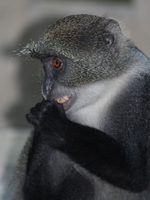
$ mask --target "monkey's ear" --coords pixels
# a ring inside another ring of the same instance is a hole
[[[105,28],[104,29],[103,36],[105,43],[108,47],[112,47],[115,51],[116,52],[118,52],[120,50],[122,41],[122,36],[121,29],[118,22],[116,20],[112,19],[106,19],[104,23]]]

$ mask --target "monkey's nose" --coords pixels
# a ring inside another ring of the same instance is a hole
[[[52,89],[52,81],[51,81],[48,79],[44,81],[42,89],[42,93],[45,99],[47,99],[48,95],[49,97]]]
[[[47,84],[45,91],[45,92],[48,97],[51,91],[51,87],[48,85]]]

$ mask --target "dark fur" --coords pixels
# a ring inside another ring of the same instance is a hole
[[[93,190],[92,184],[78,173],[72,166],[72,162],[68,163],[66,167],[63,166],[57,169],[55,165],[50,171],[49,167],[51,166],[50,161],[51,154],[57,149],[63,152],[67,155],[74,161],[92,173],[117,186],[134,192],[139,192],[147,188],[149,181],[148,155],[149,143],[149,133],[150,125],[149,121],[150,109],[150,77],[141,75],[140,80],[135,80],[137,85],[132,85],[128,92],[119,99],[109,112],[113,114],[112,118],[110,114],[111,121],[107,126],[109,133],[112,137],[98,130],[71,122],[66,117],[62,106],[54,102],[46,101],[41,102],[31,109],[31,114],[27,115],[28,120],[35,125],[36,129],[34,136],[34,141],[30,153],[27,171],[27,178],[25,184],[24,191],[28,196],[24,199],[93,199],[91,195]],[[55,188],[51,181],[51,171],[56,170],[55,174],[64,173],[62,178]],[[71,196],[71,197],[61,191],[61,187],[66,187]],[[140,98],[135,100],[135,96],[140,92]],[[64,182],[67,178],[69,184],[64,186]],[[85,189],[80,184],[83,180]],[[71,193],[71,184],[73,188]],[[60,172],[63,168],[64,172]],[[74,190],[76,191],[74,195]]]
[[[88,15],[80,15],[78,16],[72,16],[59,21],[48,29],[37,45],[30,45],[31,50],[29,54],[40,59],[45,63],[44,72],[43,92],[44,97],[49,100],[44,100],[31,109],[27,116],[28,122],[34,125],[34,133],[28,149],[25,150],[26,154],[25,162],[26,168],[23,177],[22,195],[24,200],[133,200],[150,200],[149,182],[150,178],[150,162],[149,158],[150,148],[150,61],[144,54],[133,45],[131,41],[122,34],[118,23],[114,20],[106,19]],[[68,94],[70,91],[72,95],[76,94],[75,102],[79,100],[79,107],[75,104],[71,115],[64,111],[63,106],[55,102],[54,100]],[[87,107],[91,111],[88,105],[89,102],[98,103],[99,111],[96,106],[92,113],[88,113],[89,117],[85,114],[81,116],[78,124],[74,114],[78,108],[82,113],[82,108]],[[93,27],[92,33],[95,32],[94,39],[89,41],[89,45],[85,45],[88,41],[87,37],[77,37],[88,33],[89,29],[84,32],[84,26]],[[58,56],[63,61],[63,66],[59,69],[54,69],[51,63],[54,56]],[[109,102],[105,109],[106,113],[103,117],[100,105],[102,96],[107,95]],[[94,113],[100,113],[99,126],[93,124],[98,119],[89,116]],[[65,34],[67,30],[73,30],[73,40],[69,37],[68,42]],[[108,87],[105,92],[101,94],[101,86],[97,92],[97,84]],[[84,121],[85,116],[93,122],[92,128],[87,125],[91,122]],[[109,95],[113,91],[115,95],[112,101]],[[84,44],[79,52],[79,45]],[[93,44],[96,49],[89,49]],[[74,43],[75,50],[70,49]],[[46,46],[39,46],[43,43],[48,45]],[[96,99],[95,93],[100,96]],[[122,90],[115,90],[120,87]],[[42,52],[42,48],[46,49],[48,48]],[[80,26],[79,32],[77,27]],[[78,43],[74,42],[78,39]]]

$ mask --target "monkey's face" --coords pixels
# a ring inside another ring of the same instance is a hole
[[[67,111],[73,107],[75,109],[80,109],[80,108],[92,103],[97,100],[99,93],[100,86],[99,82],[97,82],[91,83],[91,80],[88,80],[89,83],[83,84],[81,84],[82,80],[81,78],[81,74],[75,74],[75,79],[78,79],[78,84],[81,86],[76,86],[76,84],[72,86],[70,86],[68,82],[67,82],[69,78],[68,77],[71,72],[73,63],[68,59],[64,57],[60,56],[52,55],[54,56],[44,56],[40,58],[42,67],[43,74],[44,76],[41,91],[42,89],[42,94],[44,98],[45,99],[57,101],[58,103],[63,104],[65,111]],[[98,89],[97,87],[98,84]]]
[[[44,78],[41,90],[42,90],[42,94],[44,98],[45,99],[57,101],[58,103],[63,104],[65,110],[68,110],[72,105],[74,101],[75,103],[76,97],[76,95],[72,88],[66,86],[62,83],[65,83],[65,79],[69,70],[69,65],[71,65],[71,64],[68,59],[65,58],[61,56],[52,55],[54,56],[44,56],[40,58],[43,71]]]

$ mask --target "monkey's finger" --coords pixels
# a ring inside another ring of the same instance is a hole
[[[56,102],[55,101],[55,106],[56,106],[59,113],[62,119],[65,120],[67,119],[63,105]]]
[[[26,117],[27,121],[35,126],[38,126],[39,125],[39,121],[35,116],[30,113],[26,115]]]
[[[30,113],[34,116],[39,119],[42,117],[42,110],[40,109],[36,106],[37,107],[34,107],[30,109]]]

